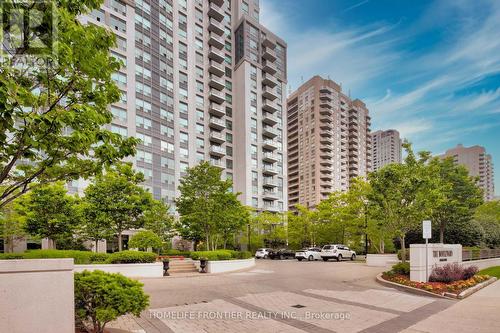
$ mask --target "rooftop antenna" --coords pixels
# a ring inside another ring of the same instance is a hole
[[[304,83],[304,79],[302,75],[301,78],[301,83]]]

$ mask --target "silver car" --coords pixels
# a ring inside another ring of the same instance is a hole
[[[344,259],[348,259],[355,260],[356,256],[356,255],[355,251],[350,250],[347,246],[340,244],[330,244],[332,245],[327,245],[323,246],[323,247],[320,254],[322,259],[327,262],[330,259],[334,259],[338,261],[340,261]]]
[[[298,261],[301,261],[305,259],[309,261],[317,260],[321,260],[322,259],[320,254],[321,250],[321,248],[313,247],[309,248],[306,248],[296,252],[295,257]]]
[[[269,256],[269,248],[258,248],[255,254],[255,258],[258,259],[267,259]]]

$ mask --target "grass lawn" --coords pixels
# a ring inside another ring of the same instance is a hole
[[[488,275],[496,277],[500,279],[500,266],[494,266],[496,267],[492,267],[485,269],[484,269],[479,272],[479,274]]]

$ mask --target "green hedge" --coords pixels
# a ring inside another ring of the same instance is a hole
[[[171,250],[167,250],[163,252],[162,251],[162,255],[173,256],[179,256],[190,257],[191,252],[189,251],[184,251],[173,249],[169,249]]]
[[[105,262],[109,264],[118,264],[139,263],[152,263],[156,261],[156,254],[150,252],[134,251],[123,251],[119,252],[116,252],[109,255]]]
[[[201,258],[205,258],[210,261],[224,260],[239,259],[247,259],[252,257],[251,253],[247,251],[242,252],[231,250],[216,250],[214,251],[199,251],[191,252],[190,257],[194,260],[198,260]]]
[[[0,260],[5,259],[44,259],[67,258],[73,258],[75,264],[88,264],[111,263],[109,264],[118,263],[150,263],[156,261],[156,255],[152,253],[137,251],[128,251],[116,252],[112,254],[102,253],[96,253],[88,251],[66,250],[30,250],[23,253],[19,253],[13,254],[9,253],[0,255]]]
[[[406,263],[399,263],[392,266],[392,272],[396,274],[406,275],[409,276],[410,274],[410,265],[407,261]]]

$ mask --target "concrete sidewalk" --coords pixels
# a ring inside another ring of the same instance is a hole
[[[454,333],[468,332],[483,333],[496,333],[500,332],[500,281],[496,282],[448,308],[423,320],[403,331],[405,333],[421,333],[425,332]]]

